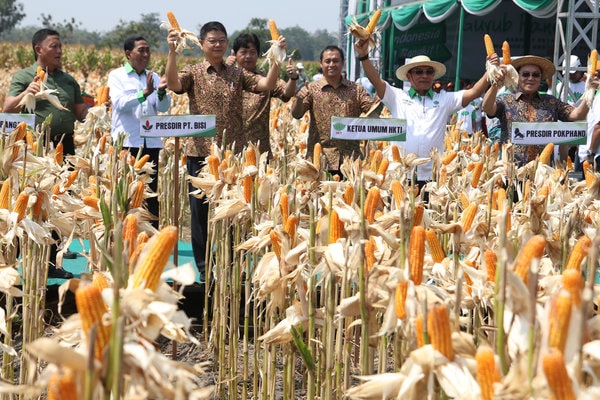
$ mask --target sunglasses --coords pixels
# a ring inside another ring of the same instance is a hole
[[[541,76],[542,75],[538,72],[532,72],[534,73],[526,72],[522,72],[520,75],[522,76],[520,77],[527,78],[531,77],[536,78],[540,78]]]
[[[434,69],[414,69],[410,71],[413,74],[420,76],[424,74],[429,76],[433,76],[435,72]]]

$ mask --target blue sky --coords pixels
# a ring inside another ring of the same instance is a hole
[[[337,33],[339,28],[339,0],[299,0],[287,2],[280,0],[219,0],[208,2],[202,1],[192,2],[188,0],[146,0],[139,2],[126,0],[76,1],[66,0],[51,2],[44,0],[19,0],[24,6],[26,17],[18,26],[40,26],[40,14],[52,15],[54,21],[62,22],[73,17],[89,31],[107,32],[113,29],[120,21],[139,21],[141,14],[158,13],[161,20],[166,20],[166,10],[172,10],[183,28],[196,32],[201,24],[213,20],[221,21],[226,26],[228,33],[245,28],[252,17],[273,18],[280,28],[299,26],[311,33],[319,29],[326,29],[330,32]]]

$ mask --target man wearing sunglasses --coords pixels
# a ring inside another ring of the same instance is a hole
[[[408,93],[400,88],[395,88],[384,81],[377,70],[368,58],[368,41],[358,39],[354,45],[365,74],[376,88],[376,92],[388,109],[393,117],[405,119],[407,124],[406,141],[394,143],[404,150],[406,154],[414,153],[420,157],[430,157],[431,151],[434,147],[441,153],[443,149],[446,126],[450,116],[466,106],[472,101],[483,94],[489,86],[484,74],[471,89],[454,92],[444,91],[436,92],[432,89],[434,82],[445,74],[446,70],[444,64],[432,60],[424,55],[419,55],[411,59],[404,65],[397,69],[396,74],[399,80],[411,82]],[[432,162],[418,166],[417,175],[417,183],[421,186],[432,177]],[[488,59],[495,65],[499,65],[499,57],[495,54]]]
[[[528,55],[512,59],[512,64],[519,74],[517,92],[498,95],[498,88],[502,86],[501,82],[491,87],[486,93],[483,103],[483,109],[489,117],[496,117],[500,120],[501,134],[499,142],[503,144],[510,139],[509,134],[512,122],[538,122],[561,121],[571,122],[585,119],[589,108],[584,100],[576,107],[562,101],[551,95],[539,93],[541,82],[552,77],[556,69],[552,62],[542,57]],[[521,145],[515,147],[514,157],[517,164],[522,165],[535,159],[545,146],[537,145]],[[506,69],[504,65],[500,69],[506,74]]]

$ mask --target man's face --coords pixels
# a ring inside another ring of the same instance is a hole
[[[335,50],[328,50],[324,52],[320,64],[323,71],[323,76],[326,78],[340,78],[341,76],[343,64],[343,60],[339,51]]]
[[[407,77],[408,77],[412,87],[418,92],[425,91],[429,90],[433,85],[435,70],[431,66],[425,65],[417,66],[408,71]]]
[[[50,71],[60,68],[62,64],[62,45],[59,36],[47,36],[40,44],[35,46],[35,52],[36,50],[38,64]]]
[[[519,87],[523,92],[528,94],[532,94],[537,92],[540,86],[541,82],[541,70],[538,66],[534,65],[525,65],[520,68],[519,73]]]
[[[219,31],[211,31],[206,34],[205,39],[200,41],[202,50],[203,50],[207,58],[223,58],[227,49],[228,44],[228,40],[226,36],[223,32]]]
[[[134,49],[126,51],[126,56],[129,62],[134,69],[140,74],[148,65],[150,58],[150,48],[148,43],[144,40],[140,40],[135,42]]]
[[[243,47],[239,48],[235,55],[238,66],[239,66],[249,71],[255,71],[258,58],[258,52],[254,44],[249,43],[247,48]]]

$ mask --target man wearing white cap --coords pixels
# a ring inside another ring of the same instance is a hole
[[[358,40],[355,46],[365,74],[375,87],[377,95],[388,108],[392,116],[407,120],[407,134],[405,142],[393,143],[405,149],[406,154],[414,153],[421,157],[430,157],[431,149],[436,147],[441,154],[443,148],[447,122],[452,115],[475,99],[481,96],[489,86],[485,73],[471,89],[454,92],[443,92],[437,93],[432,90],[434,81],[444,75],[446,71],[444,64],[434,61],[424,55],[419,55],[410,59],[407,63],[397,69],[396,76],[403,81],[409,81],[411,85],[408,93],[399,88],[393,87],[381,78],[378,71],[369,60],[368,51],[368,41]],[[417,174],[417,180],[420,186],[432,178],[432,164],[429,162],[418,167]],[[499,57],[495,54],[489,57],[491,63],[499,66]]]
[[[571,55],[569,60],[570,60],[568,73],[569,77],[568,86],[569,90],[565,97],[567,102],[572,105],[578,105],[581,98],[585,90],[584,72],[576,69],[581,66],[580,58],[575,55]],[[558,82],[556,86],[556,97],[563,100],[563,87],[562,82]],[[566,57],[562,64],[563,68],[567,68]]]
[[[296,65],[296,67],[298,75],[298,80],[296,84],[296,92],[297,92],[305,85],[308,80],[308,78],[305,72],[304,71],[304,67],[302,63],[298,62]]]

